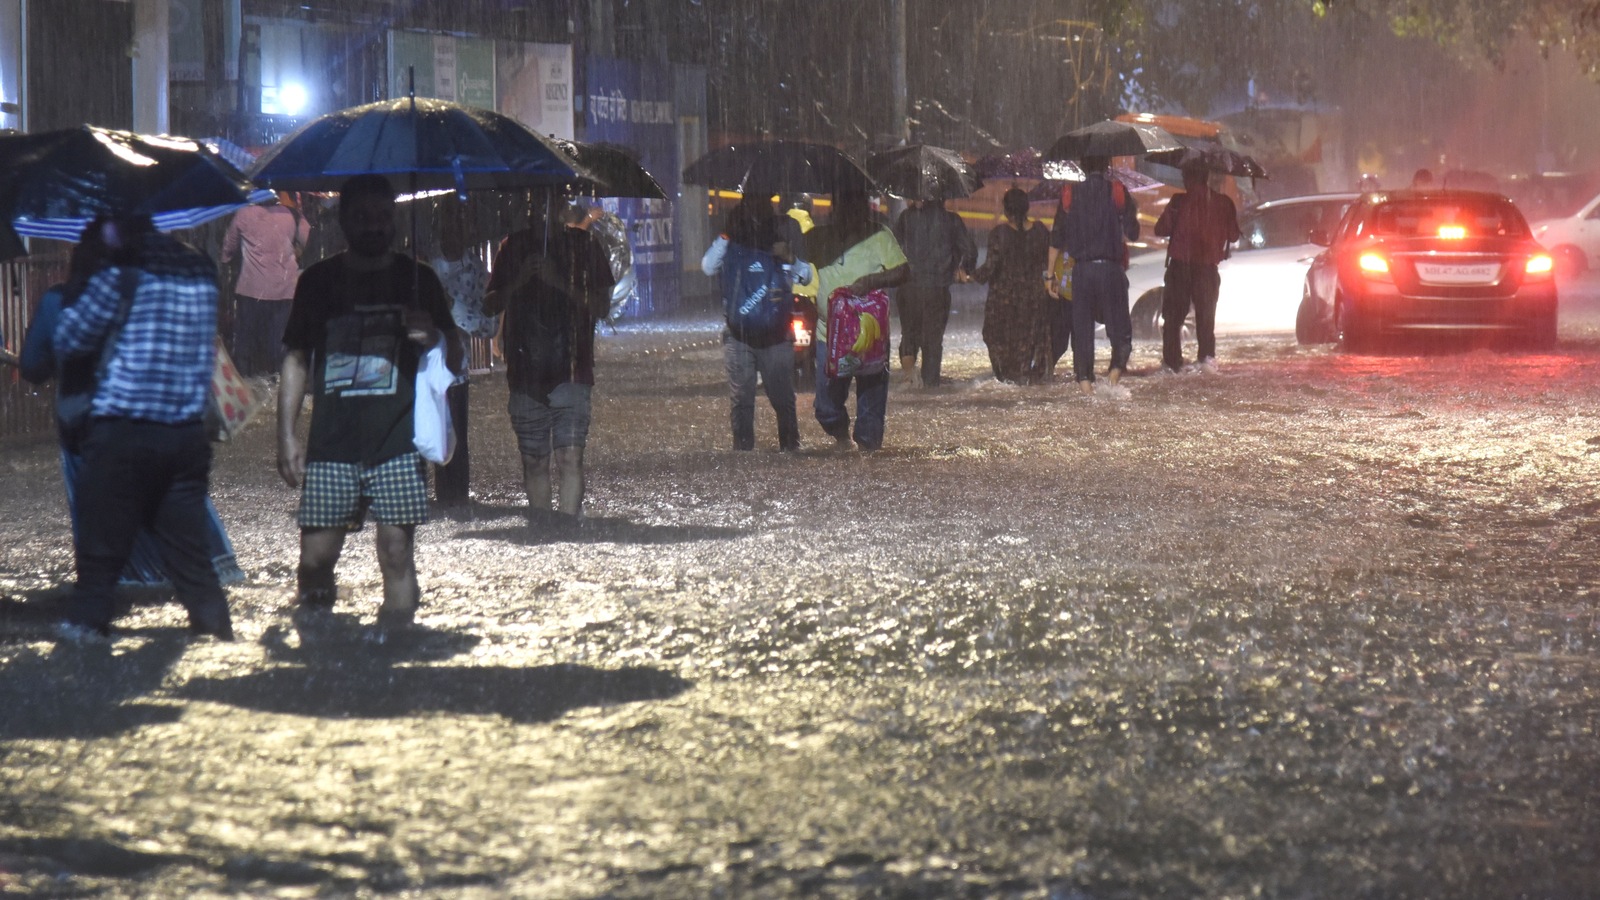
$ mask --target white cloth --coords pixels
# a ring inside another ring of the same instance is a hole
[[[416,379],[414,411],[414,447],[429,462],[441,465],[447,464],[453,455],[456,443],[446,394],[455,379],[446,362],[444,344],[442,340],[426,351],[419,363]]]

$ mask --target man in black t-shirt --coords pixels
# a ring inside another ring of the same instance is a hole
[[[433,269],[393,250],[395,194],[383,176],[366,175],[350,178],[341,189],[339,220],[350,249],[305,270],[299,278],[283,341],[287,351],[280,376],[278,470],[290,487],[301,487],[298,604],[305,610],[331,609],[336,596],[334,570],[347,533],[360,529],[370,507],[377,522],[376,547],[385,589],[379,624],[410,624],[421,596],[414,564],[414,528],[427,520],[427,464],[415,450],[413,416],[416,374],[421,355],[442,341],[450,369],[464,371],[464,344],[452,318],[443,289]],[[299,443],[297,427],[307,388],[314,400],[306,445]]]
[[[490,316],[505,310],[503,331],[509,395],[508,410],[522,457],[530,524],[573,523],[581,516],[583,496],[583,455],[590,423],[591,393],[594,382],[594,334],[596,323],[609,314],[614,279],[604,244],[581,227],[569,210],[554,221],[509,235],[497,251],[483,307]],[[559,496],[554,495],[551,482],[552,460],[559,480]],[[552,498],[560,500],[556,513],[551,510]]]

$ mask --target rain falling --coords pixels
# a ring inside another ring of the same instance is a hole
[[[1592,585],[1600,543],[1600,241],[1583,228],[1599,185],[1594,18],[1559,3],[1347,2],[667,0],[0,0],[0,447],[0,897],[1010,897],[1591,897],[1600,869],[1600,605]],[[97,203],[132,205],[218,265],[218,330],[258,407],[212,454],[207,491],[241,576],[226,586],[233,641],[198,634],[171,584],[121,587],[109,638],[67,630],[78,572],[53,387],[20,377],[25,336]],[[453,476],[429,465],[427,521],[414,527],[419,603],[398,621],[371,521],[344,540],[329,609],[305,602],[300,492],[282,474],[285,446],[306,448],[320,393],[280,435],[281,324],[249,342],[251,303],[227,234],[245,210],[292,210],[290,278],[367,251],[343,234],[337,190],[374,109],[410,138],[371,141],[399,193],[392,246],[434,262],[447,291],[461,254],[486,270],[472,302],[450,308],[469,370]],[[588,227],[602,274],[579,517],[557,461],[553,510],[537,510],[518,432],[515,317],[482,304],[511,280],[501,238],[531,228],[544,261]],[[1108,181],[1137,209],[1126,268],[1131,353],[1113,385],[1116,316],[1094,326],[1092,383],[1041,323],[1019,377],[1001,350],[1003,196],[1025,191],[1020,224],[1050,230],[1077,186]],[[941,361],[906,360],[908,282],[886,286],[892,313],[846,353],[829,354],[827,293],[833,220],[855,186],[871,192],[876,223],[938,194],[977,254],[951,263]],[[729,383],[743,342],[714,249],[742,225],[736,202],[775,196],[767,257],[784,290],[778,368],[793,380],[799,446],[787,445],[776,403],[755,392],[752,451],[740,448]],[[1199,361],[1196,321],[1177,327],[1180,365],[1162,355],[1170,247],[1155,231],[1189,164],[1236,205],[1240,236],[1219,265],[1215,358]],[[153,169],[171,153],[207,173],[202,200],[118,178],[115,160],[63,188],[50,149],[67,135]],[[846,409],[886,382],[883,441],[825,427],[829,361],[841,354],[865,367]],[[1100,176],[1088,151],[1056,152],[1070,132],[1119,118],[1175,143],[1116,154]],[[1382,206],[1482,196],[1509,198],[1491,229],[1482,211],[1402,226]],[[1361,315],[1354,292],[1401,298],[1417,282],[1459,314]],[[500,156],[429,146],[460,107]],[[321,127],[344,143],[313,163],[303,139]],[[1539,330],[1553,293],[1554,339]]]

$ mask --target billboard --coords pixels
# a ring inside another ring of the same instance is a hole
[[[574,138],[574,120],[571,45],[511,42],[503,41],[496,44],[496,81],[498,100],[497,111],[516,119],[537,133],[570,140]]]
[[[389,52],[390,98],[401,98],[410,95],[413,74],[416,95],[441,99],[481,108],[495,109],[495,50],[493,41],[413,32],[391,31],[389,35]]]
[[[681,163],[678,150],[676,113],[673,96],[673,72],[668,68],[606,58],[590,58],[587,68],[587,94],[584,99],[584,141],[615,143],[635,150],[645,168],[654,175],[669,198],[678,196]],[[645,315],[673,311],[680,307],[680,243],[676,232],[673,200],[619,199],[613,210],[627,223],[639,285],[637,296],[623,312],[627,315]]]

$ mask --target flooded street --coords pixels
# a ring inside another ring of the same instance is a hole
[[[1217,372],[1160,376],[1158,343],[1136,343],[1127,397],[1080,397],[1070,384],[1021,389],[992,381],[971,293],[957,302],[940,390],[891,389],[884,451],[835,452],[800,395],[803,453],[779,454],[770,408],[758,399],[756,453],[730,451],[726,387],[715,321],[601,332],[589,461],[589,521],[577,532],[529,531],[502,375],[477,377],[470,391],[474,507],[418,530],[423,606],[417,629],[385,636],[372,627],[381,592],[370,528],[347,541],[334,620],[302,629],[289,614],[297,550],[294,495],[275,474],[272,408],[218,454],[212,492],[250,581],[232,590],[238,643],[187,642],[178,605],[141,597],[111,646],[56,645],[48,622],[73,565],[54,443],[8,447],[0,480],[0,896],[821,897],[1563,897],[1591,895],[1600,876],[1600,496],[1600,304],[1576,290],[1553,354],[1466,352],[1355,357],[1281,338],[1221,337]]]

